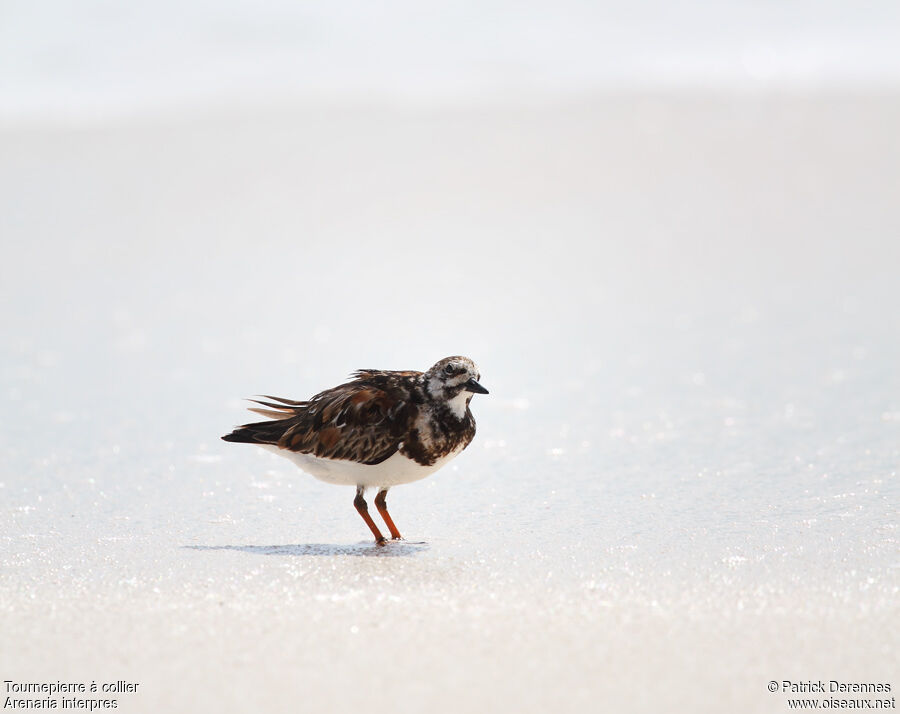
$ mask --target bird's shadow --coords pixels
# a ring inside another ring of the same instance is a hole
[[[356,544],[307,544],[285,545],[186,545],[181,547],[185,549],[204,551],[237,551],[256,555],[297,556],[323,556],[327,557],[340,556],[373,557],[409,557],[428,550],[429,546],[426,542],[389,541],[381,547],[371,542]]]

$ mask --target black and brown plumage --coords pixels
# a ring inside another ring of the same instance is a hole
[[[426,372],[365,370],[355,372],[351,381],[324,391],[303,402],[267,396],[253,402],[259,406],[250,409],[269,420],[247,424],[222,437],[226,441],[257,444],[293,460],[302,470],[327,483],[356,486],[354,505],[371,530],[378,544],[384,544],[386,540],[369,514],[364,496],[368,488],[378,488],[375,503],[393,539],[401,539],[400,534],[387,510],[386,496],[390,487],[422,479],[440,468],[466,448],[475,436],[475,421],[468,406],[474,393],[489,393],[479,384],[480,374],[473,361],[460,355],[440,360]]]

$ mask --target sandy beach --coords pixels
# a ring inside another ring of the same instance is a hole
[[[897,466],[900,461],[900,95],[874,92],[681,92],[572,94],[439,106],[381,100],[231,105],[96,122],[7,124],[0,132],[1,301],[0,676],[14,682],[139,682],[138,691],[116,694],[121,712],[246,711],[784,712],[790,695],[767,690],[769,681],[886,682],[897,688],[900,573]],[[449,353],[475,358],[491,393],[472,402],[479,429],[473,445],[443,472],[391,492],[391,510],[408,542],[377,549],[351,505],[353,490],[322,485],[271,454],[218,439],[248,417],[241,399],[258,393],[304,398],[362,368],[423,369]]]

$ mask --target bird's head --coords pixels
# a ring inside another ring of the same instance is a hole
[[[452,356],[440,360],[424,374],[425,388],[431,397],[438,400],[451,402],[451,406],[460,407],[463,414],[473,393],[488,394],[488,390],[479,384],[480,373],[476,365],[471,359],[461,356]],[[460,408],[453,411],[460,412]]]

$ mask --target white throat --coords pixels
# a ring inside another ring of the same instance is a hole
[[[446,402],[449,408],[458,419],[463,419],[466,413],[468,402],[471,396],[471,393],[467,391],[461,391],[458,395]]]

